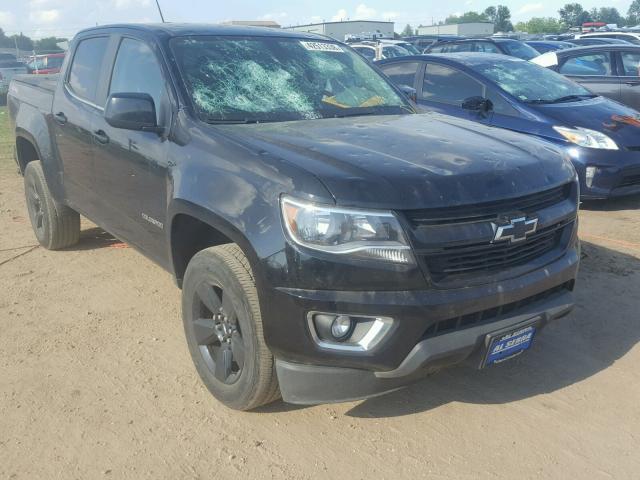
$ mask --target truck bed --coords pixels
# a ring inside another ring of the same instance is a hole
[[[50,114],[52,106],[54,92],[56,88],[59,74],[53,74],[51,75],[18,75],[13,78],[11,83],[10,96],[15,98],[19,103],[31,105],[39,110],[45,115]]]

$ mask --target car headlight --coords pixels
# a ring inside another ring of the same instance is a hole
[[[352,257],[373,259],[402,264],[414,263],[414,259],[399,222],[393,213],[388,211],[372,211],[315,204],[282,196],[281,205],[285,228],[291,239],[296,243],[307,248],[337,255],[347,255]]]
[[[574,129],[560,126],[555,126],[552,128],[570,142],[583,147],[610,150],[618,150],[617,144],[608,136],[600,132],[594,130],[578,127]]]

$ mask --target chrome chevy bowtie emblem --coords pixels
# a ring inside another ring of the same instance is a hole
[[[526,239],[528,235],[533,233],[537,230],[538,218],[533,218],[520,217],[511,219],[506,223],[492,223],[495,232],[493,242],[504,241],[510,241],[514,243],[522,241]]]

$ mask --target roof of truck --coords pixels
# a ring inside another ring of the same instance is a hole
[[[173,37],[195,35],[214,35],[237,36],[262,36],[279,37],[306,38],[320,40],[328,40],[326,36],[310,33],[274,28],[230,25],[212,24],[178,23],[170,23],[138,24],[132,23],[130,24],[115,24],[98,26],[82,30],[79,34],[109,30],[122,29],[129,29],[145,31],[152,34]]]

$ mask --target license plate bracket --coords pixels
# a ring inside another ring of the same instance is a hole
[[[530,348],[537,330],[541,319],[537,317],[511,327],[487,334],[484,343],[484,354],[479,368],[484,368],[494,364],[501,363],[514,357],[519,355]]]

